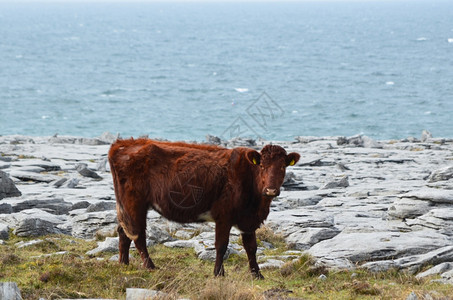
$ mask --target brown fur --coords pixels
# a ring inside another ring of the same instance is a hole
[[[149,257],[146,246],[146,217],[148,209],[153,208],[169,220],[184,223],[205,221],[204,216],[210,215],[216,224],[216,239],[215,244],[217,253],[214,274],[223,275],[223,257],[228,245],[229,233],[232,226],[237,226],[242,232],[243,243],[249,259],[250,269],[255,276],[262,278],[256,260],[256,242],[255,231],[268,216],[271,199],[278,195],[284,179],[285,169],[292,161],[297,162],[300,156],[296,153],[287,154],[281,146],[271,145],[265,146],[260,153],[254,150],[246,148],[229,149],[216,146],[155,141],[147,139],[117,140],[110,148],[109,157],[117,202],[117,209],[119,225],[118,230],[120,241],[120,262],[128,264],[129,246],[133,240],[146,268],[154,268],[154,264]]]

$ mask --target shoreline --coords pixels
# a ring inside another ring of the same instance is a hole
[[[416,273],[428,264],[435,265],[453,261],[453,139],[432,137],[426,134],[419,139],[409,138],[398,140],[374,140],[363,136],[343,137],[297,137],[293,142],[273,142],[281,145],[289,151],[301,153],[301,160],[293,167],[288,168],[282,194],[272,201],[271,211],[265,225],[284,237],[293,250],[311,254],[319,264],[338,269],[364,268],[372,270],[404,269]],[[6,173],[22,195],[0,199],[0,228],[7,228],[6,233],[0,234],[3,241],[11,228],[17,236],[40,236],[57,232],[87,239],[97,236],[110,236],[116,227],[115,197],[107,159],[107,152],[115,135],[105,133],[99,138],[71,137],[67,136],[35,137],[18,135],[0,136],[0,171]],[[148,231],[154,234],[149,236],[150,244],[165,243],[169,248],[185,242],[190,247],[191,241],[200,240],[200,236],[193,236],[194,226],[201,233],[206,247],[213,243],[212,224],[182,225],[167,221],[152,211],[148,214]],[[260,149],[267,141],[238,139],[227,141],[226,146],[250,146]],[[202,259],[211,257],[209,251],[199,250],[198,256]],[[241,246],[231,244],[230,253],[242,252]],[[260,257],[260,263],[266,263],[270,258]],[[444,281],[453,283],[453,274]],[[232,241],[239,233],[232,231]]]

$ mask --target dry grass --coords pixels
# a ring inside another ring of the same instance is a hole
[[[400,272],[370,273],[362,270],[353,272],[344,271],[338,272],[315,266],[312,258],[305,255],[295,261],[286,263],[281,269],[263,271],[266,280],[254,280],[248,270],[246,257],[237,255],[230,258],[225,262],[226,276],[222,278],[213,278],[213,263],[199,260],[192,249],[171,249],[161,245],[149,248],[152,258],[159,268],[152,271],[144,270],[136,253],[132,251],[132,257],[130,266],[119,265],[116,261],[108,261],[112,254],[102,254],[96,257],[89,257],[84,253],[96,247],[95,241],[89,242],[65,236],[52,236],[46,238],[44,243],[20,249],[13,244],[27,239],[13,237],[4,245],[0,245],[0,281],[14,281],[18,283],[24,299],[103,298],[124,299],[126,290],[132,287],[158,290],[167,293],[166,299],[188,298],[193,299],[284,299],[288,298],[311,299],[404,299],[413,291],[422,299],[430,297],[434,299],[451,299],[453,287],[432,282],[416,280],[414,276]],[[280,238],[270,233],[268,229],[262,229],[259,234],[260,239],[279,244]],[[265,251],[270,255],[277,254],[287,250],[284,244],[275,249]],[[58,251],[68,251],[63,255],[32,257]],[[318,279],[321,274],[328,276],[325,280]]]

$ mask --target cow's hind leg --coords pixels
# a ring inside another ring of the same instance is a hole
[[[250,270],[254,276],[255,278],[260,279],[265,279],[264,278],[259,269],[259,267],[256,260],[256,255],[257,247],[256,236],[255,232],[251,233],[241,233],[244,248],[245,248],[248,258]]]
[[[119,225],[118,224],[117,230],[119,237],[119,261],[120,263],[129,264],[129,251],[131,243],[131,239],[129,239],[125,233],[123,228]]]
[[[141,258],[143,262],[143,266],[148,269],[154,269],[155,266],[149,256],[146,244],[146,226],[147,208],[143,206],[124,206],[124,204],[118,212],[118,218],[122,227],[124,235],[129,239],[129,243],[125,243],[128,241],[124,239],[124,246],[130,247],[130,240],[133,240],[136,248],[139,253]],[[119,244],[121,245],[121,239]]]
[[[224,276],[224,271],[223,262],[224,256],[228,247],[229,239],[229,234],[231,229],[231,225],[221,222],[216,222],[215,235],[216,260],[215,262],[214,275],[217,276]]]

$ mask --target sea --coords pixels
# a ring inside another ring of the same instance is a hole
[[[420,137],[422,130],[429,130],[434,137],[453,137],[453,1],[429,0],[397,1],[374,1],[212,2],[80,2],[52,3],[0,1],[0,135],[16,134],[37,136],[64,135],[95,137],[107,131],[125,137],[146,135],[152,138],[204,141],[207,134],[229,139],[236,137],[291,141],[297,136],[349,136],[360,134],[376,139],[397,139],[411,136]]]

